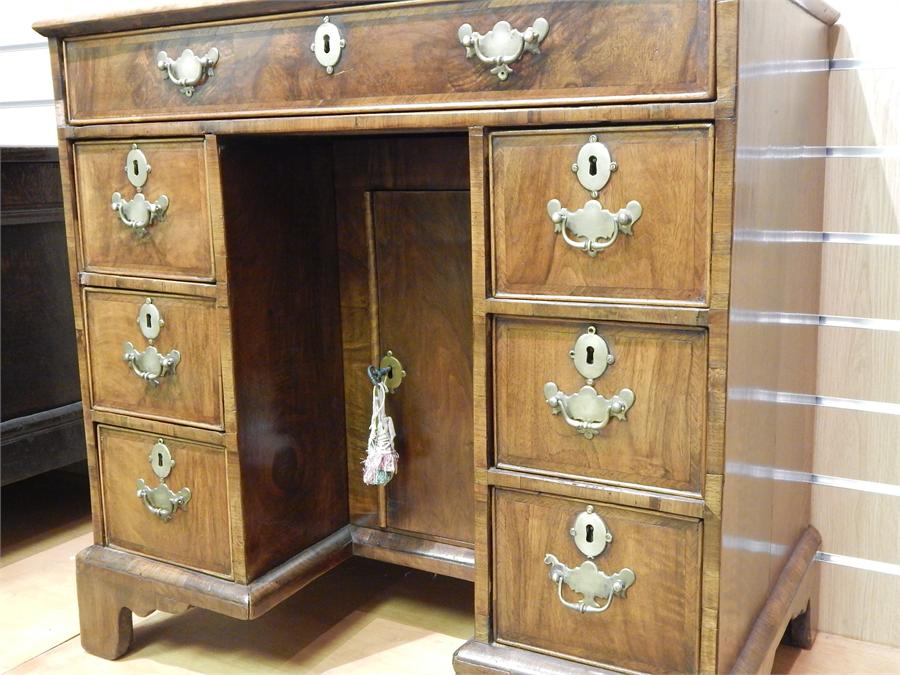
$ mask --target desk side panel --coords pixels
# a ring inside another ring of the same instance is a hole
[[[825,141],[827,90],[827,26],[794,4],[781,0],[740,3],[737,140],[729,345],[725,475],[722,536],[718,671],[730,670],[793,547],[810,521],[810,485],[788,478],[811,469],[815,408],[793,404],[790,394],[815,392],[817,331],[779,321],[797,313],[818,314],[820,255],[818,247],[797,246],[795,232],[821,232],[823,203],[824,153],[809,153],[808,147],[821,148]]]

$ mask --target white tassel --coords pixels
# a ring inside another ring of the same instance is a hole
[[[363,462],[364,467],[363,478],[365,485],[386,485],[396,473],[399,456],[395,449],[394,441],[396,436],[392,419],[385,414],[385,401],[388,387],[383,383],[374,385],[373,394],[372,415],[369,429],[370,431],[367,447],[367,455]]]

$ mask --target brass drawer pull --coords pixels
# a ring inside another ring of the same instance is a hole
[[[143,151],[136,144],[132,144],[131,148],[126,157],[125,166],[125,173],[130,183],[135,187],[136,193],[133,199],[129,201],[123,198],[120,192],[113,192],[111,200],[111,207],[118,215],[123,224],[136,232],[138,236],[143,237],[149,234],[149,228],[154,222],[163,220],[169,205],[169,200],[166,195],[162,195],[151,203],[142,192],[152,169]]]
[[[567,394],[561,391],[555,382],[547,382],[543,389],[544,396],[554,415],[561,414],[565,421],[588,439],[592,438],[609,423],[611,416],[626,422],[626,414],[635,401],[635,394],[631,389],[623,388],[610,399],[600,396],[593,386],[595,379],[600,377],[615,360],[605,340],[596,333],[596,328],[591,325],[586,333],[580,336],[570,354],[576,369],[586,380],[586,385],[575,394]]]
[[[167,355],[162,355],[152,343],[158,336],[165,323],[158,309],[151,298],[147,298],[140,308],[137,319],[137,323],[143,336],[149,341],[150,345],[143,352],[139,352],[130,341],[124,343],[123,359],[130,365],[134,373],[143,380],[155,385],[160,385],[160,378],[174,373],[181,359],[180,351],[172,349]]]
[[[632,236],[634,223],[642,216],[642,208],[639,202],[632,200],[615,213],[605,209],[597,199],[599,192],[609,180],[612,173],[618,168],[605,145],[599,142],[597,135],[591,135],[588,142],[580,149],[576,161],[571,167],[581,185],[593,196],[583,207],[573,212],[563,207],[558,199],[548,201],[547,210],[557,234],[561,234],[565,242],[574,248],[585,251],[591,257],[614,244],[620,233]],[[570,231],[575,238],[569,236]]]
[[[178,508],[185,509],[191,498],[191,491],[187,486],[174,493],[164,481],[170,474],[175,462],[168,447],[164,443],[163,439],[159,439],[150,452],[148,460],[153,471],[160,480],[160,484],[154,488],[150,487],[142,478],[137,480],[137,495],[143,502],[148,511],[164,522],[169,522]]]
[[[522,32],[511,27],[508,21],[500,21],[485,35],[475,32],[470,24],[466,23],[460,26],[458,30],[459,41],[466,49],[467,58],[477,57],[482,63],[492,66],[491,73],[496,75],[500,81],[505,81],[513,70],[508,66],[520,60],[526,51],[536,55],[540,53],[539,45],[549,33],[549,24],[545,18],[538,18],[531,27]]]
[[[573,569],[560,562],[554,554],[546,553],[544,563],[550,566],[550,580],[557,584],[559,601],[566,607],[582,613],[602,613],[609,608],[615,596],[624,598],[627,590],[635,581],[635,573],[627,567],[609,576],[600,570],[592,560],[587,560],[578,567]],[[594,510],[594,506],[588,505],[585,510],[576,517],[573,527],[569,531],[578,550],[590,559],[602,554],[608,543],[612,541],[612,535],[602,518]],[[564,582],[574,592],[581,594],[583,599],[575,603],[564,598],[562,587]],[[605,603],[601,606],[595,598],[605,599]]]
[[[190,49],[185,49],[177,59],[170,58],[166,51],[159,51],[157,58],[157,65],[159,69],[166,72],[168,80],[177,86],[186,97],[191,97],[196,87],[200,85],[213,75],[215,67],[219,59],[219,50],[213,46],[202,58],[198,56]]]
[[[172,350],[166,355],[161,354],[154,346],[149,346],[142,352],[138,352],[131,342],[125,342],[124,347],[123,359],[131,365],[133,371],[138,377],[155,385],[160,385],[160,378],[175,373],[175,370],[181,359],[180,351]]]
[[[589,200],[582,208],[572,212],[561,206],[560,200],[554,199],[548,203],[547,209],[557,234],[561,234],[566,243],[574,248],[585,251],[592,258],[599,252],[613,245],[620,233],[632,235],[632,225],[642,216],[642,206],[636,201],[631,201],[622,209],[615,213],[603,208],[599,201]],[[570,231],[575,238],[569,237]]]
[[[137,193],[133,199],[129,201],[123,198],[119,192],[114,192],[112,196],[111,209],[116,212],[124,225],[134,230],[141,238],[150,233],[148,228],[158,220],[162,220],[169,205],[168,196],[162,195],[153,202],[148,201],[142,193]]]
[[[624,598],[627,590],[635,581],[635,574],[631,569],[625,568],[611,575],[604,573],[591,561],[585,561],[578,567],[573,569],[560,562],[554,555],[547,553],[544,560],[545,564],[550,565],[550,579],[557,584],[559,601],[566,607],[582,613],[602,613],[609,608],[615,596]],[[575,592],[583,595],[582,600],[575,602],[564,599],[562,587],[564,583]],[[596,598],[606,599],[602,606],[596,602]]]

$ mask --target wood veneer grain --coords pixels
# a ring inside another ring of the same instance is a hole
[[[703,330],[644,327],[608,323],[498,318],[495,322],[495,360],[494,379],[497,464],[505,468],[525,467],[537,471],[700,493],[702,486],[706,392],[707,339]],[[590,324],[605,341],[616,360],[593,385],[596,391],[608,399],[625,387],[635,392],[635,401],[624,422],[615,418],[591,440],[585,438],[558,416],[553,415],[542,390],[546,382],[555,382],[561,391],[575,395],[586,383],[575,368],[569,354],[579,336],[586,333]]]
[[[699,642],[700,547],[703,528],[700,521],[604,505],[593,505],[614,536],[610,545],[594,562],[609,575],[628,566],[637,577],[624,598],[616,598],[606,613],[585,615],[564,606],[558,601],[556,584],[551,581],[543,558],[550,552],[570,568],[578,567],[585,558],[575,546],[569,531],[576,516],[585,509],[586,503],[538,495],[500,490],[494,492],[495,523],[494,560],[494,613],[497,641],[558,655],[572,657],[594,665],[604,665],[650,672],[693,672],[697,669]],[[581,597],[564,589],[570,600],[577,602]]]
[[[521,1],[489,0],[481,3],[450,2],[405,4],[330,15],[347,44],[332,76],[327,74],[308,49],[323,15],[229,23],[75,39],[65,42],[69,116],[74,123],[210,117],[257,110],[270,114],[381,110],[418,110],[436,107],[500,107],[546,101],[589,102],[593,101],[700,100],[713,97],[712,0],[655,0],[652,12],[624,0],[599,4],[588,0]],[[523,31],[539,17],[546,17],[551,27],[539,54],[529,54],[513,66],[514,73],[504,82],[476,59],[468,59],[456,33],[464,22],[485,34],[501,18]],[[214,45],[221,53],[213,76],[197,87],[189,99],[156,69],[157,55],[163,49],[175,58],[187,47],[202,55]],[[113,84],[124,79],[143,84],[123,90]],[[606,26],[618,27],[612,39]],[[252,88],[254,96],[250,99],[243,93]],[[660,51],[670,58],[653,58]]]
[[[547,132],[521,131],[493,135],[491,161],[494,291],[499,296],[545,297],[554,300],[577,299],[610,299],[629,302],[704,306],[709,302],[711,215],[710,185],[712,173],[713,130],[711,124],[679,127],[608,128]],[[570,170],[579,151],[593,133],[607,147],[618,168],[596,198],[613,214],[634,199],[642,205],[643,214],[633,227],[633,236],[621,235],[611,247],[593,257],[566,244],[555,231],[547,210],[548,200],[557,199],[572,213],[582,208],[591,197]]]
[[[468,163],[465,140],[459,136],[397,137],[346,139],[334,140],[335,216],[340,228],[339,249],[348,457],[351,522],[369,527],[388,524],[384,503],[379,501],[378,489],[363,485],[360,461],[364,455],[371,410],[371,384],[364,373],[367,366],[378,361],[385,350],[394,349],[379,333],[384,321],[403,318],[407,302],[396,294],[401,282],[433,317],[440,321],[440,302],[448,291],[455,300],[452,307],[460,308],[462,288],[470,298],[469,271],[461,269],[464,251],[457,251],[460,260],[453,260],[452,273],[443,269],[443,264],[423,259],[418,266],[403,266],[403,251],[421,246],[414,237],[430,235],[417,232],[424,224],[441,229],[441,219],[412,220],[398,221],[390,227],[404,227],[405,235],[395,231],[395,244],[378,249],[376,225],[372,208],[373,192],[380,194],[420,192],[420,202],[432,190],[438,195],[453,191],[462,196],[468,187]],[[450,472],[471,476],[471,454],[465,441],[458,445],[447,444],[450,454],[446,457],[426,445],[411,450],[422,457],[433,457],[435,468],[445,461]],[[426,405],[406,392],[417,388],[408,381],[388,400],[389,414],[396,407]],[[403,276],[398,278],[388,298],[380,293],[378,273],[382,265],[386,275],[400,274],[389,269],[391,265],[400,265]],[[399,348],[394,350],[413,378],[429,377],[429,366],[414,358],[411,364]],[[462,227],[461,215],[467,210],[468,204],[455,204],[443,220],[458,233]],[[429,512],[443,508],[440,495],[435,492],[425,497]],[[445,525],[435,521],[427,528],[431,535],[441,535]],[[454,493],[460,508],[467,508],[464,492]],[[469,542],[472,538],[455,531],[457,525],[449,524],[449,530]],[[440,157],[442,161],[424,165],[422,157]],[[402,460],[397,481],[406,481]],[[464,421],[457,422],[463,439],[466,433]],[[451,349],[456,351],[456,327]],[[470,372],[465,365],[458,378]],[[425,320],[417,330],[427,329]],[[436,353],[443,349],[434,341]],[[418,295],[427,285],[429,292]],[[461,410],[463,417],[472,413]],[[428,339],[438,340],[438,333]]]
[[[78,143],[74,147],[82,249],[84,269],[91,272],[175,279],[210,281],[215,277],[210,229],[209,201],[207,193],[205,151],[203,139],[161,141],[150,139],[135,139],[152,169],[142,190],[148,201],[153,202],[164,194],[170,201],[163,218],[148,228],[149,235],[142,237],[122,223],[118,214],[110,208],[112,193],[119,192],[126,201],[134,199],[136,191],[125,175],[126,157],[132,146],[130,141]]]
[[[204,298],[123,291],[109,291],[89,288],[84,291],[92,397],[91,404],[98,409],[219,430],[223,428],[222,395],[219,356],[219,344],[214,302]],[[172,349],[180,351],[181,360],[174,372],[160,378],[160,383],[155,385],[138,377],[123,359],[123,343],[129,340],[139,352],[150,347],[136,323],[142,305],[149,296],[165,322],[154,344],[161,354],[168,354]]]
[[[231,576],[231,555],[225,453],[224,448],[187,442],[177,438],[98,426],[98,436],[107,536],[109,544],[134,552],[226,577]],[[174,493],[186,487],[192,492],[186,508],[177,510],[167,523],[148,511],[142,500],[136,496],[135,484],[141,478],[151,487],[156,487],[160,481],[153,472],[148,457],[152,458],[151,450],[158,439],[163,440],[176,462],[165,482]]]
[[[251,580],[347,524],[347,487],[336,240],[333,224],[330,153],[327,144],[313,139],[230,139],[220,139],[220,163],[228,263],[228,285],[235,391],[238,453],[240,462],[246,575]]]

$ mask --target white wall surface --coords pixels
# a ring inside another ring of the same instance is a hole
[[[33,31],[31,25],[40,20],[116,11],[121,11],[124,7],[135,8],[158,5],[157,0],[31,0],[0,0],[0,146],[56,146],[56,123],[48,49],[44,38]]]

